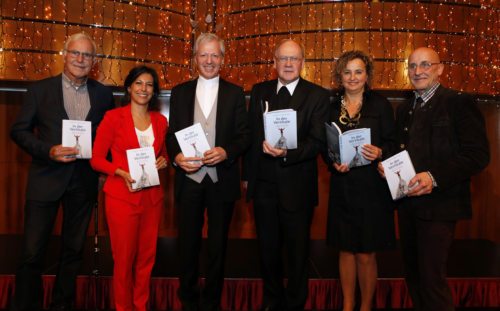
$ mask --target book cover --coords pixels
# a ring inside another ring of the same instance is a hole
[[[74,147],[79,151],[75,158],[82,159],[90,159],[92,156],[92,136],[91,123],[90,121],[70,120],[63,120],[62,127],[62,147]]]
[[[381,162],[383,166],[386,179],[388,185],[391,193],[393,200],[397,200],[401,198],[405,197],[410,189],[408,185],[409,182],[416,174],[415,170],[408,152],[405,150]]]
[[[142,147],[144,148],[130,149],[126,151],[129,168],[129,173],[136,182],[131,184],[133,189],[140,189],[153,186],[159,185],[160,183],[158,172],[156,165],[156,159],[153,147]]]
[[[328,154],[331,160],[340,163],[348,164],[349,168],[367,165],[372,163],[361,155],[361,147],[365,144],[371,144],[371,132],[369,128],[363,128],[350,130],[343,133],[336,123],[332,121],[331,125],[327,123],[325,125],[327,142]]]
[[[332,124],[326,123],[325,124],[326,134],[328,154],[329,158],[336,163],[342,163],[340,155],[340,143],[339,138],[342,132],[335,122],[330,123]]]
[[[362,156],[361,151],[362,146],[366,144],[371,144],[371,132],[369,128],[360,128],[347,131],[341,134],[339,138],[340,142],[340,155],[342,163],[347,163],[350,168],[367,165],[372,162]]]
[[[211,149],[207,139],[204,131],[200,123],[197,123],[193,125],[176,132],[175,135],[180,147],[182,152],[185,157],[198,157],[202,158],[205,152]]]
[[[297,119],[296,111],[292,109],[284,109],[282,110],[277,110],[268,112],[264,112],[263,116],[264,122],[265,139],[269,144],[275,148],[284,149],[297,149],[297,124],[296,117]]]

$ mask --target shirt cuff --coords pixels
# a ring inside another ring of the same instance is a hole
[[[433,176],[430,171],[425,172],[428,174],[432,181],[432,185],[434,189],[436,187],[438,186],[436,181],[434,177]]]

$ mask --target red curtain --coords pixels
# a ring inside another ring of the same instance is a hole
[[[500,307],[500,278],[465,279],[451,278],[449,282],[456,307],[487,307],[491,308]],[[261,306],[262,298],[262,281],[258,279],[225,279],[221,304],[223,310],[256,310]],[[82,276],[77,279],[77,294],[75,304],[76,309],[88,309],[95,308],[97,302],[99,309],[114,309],[111,277],[100,277],[96,279],[86,276]],[[339,281],[335,279],[325,280],[315,279],[309,281],[309,298],[306,304],[306,309],[326,310],[331,309],[339,309],[342,304],[342,295]],[[411,308],[412,304],[405,283],[403,279],[379,279],[377,285],[374,301],[374,308]],[[181,305],[177,297],[177,291],[179,283],[177,278],[153,278],[151,284],[150,309],[159,310],[181,310]],[[11,275],[0,276],[0,309],[7,309],[14,293],[15,278]],[[53,285],[55,280],[54,276],[43,276],[44,296],[43,307],[47,309],[50,303]]]

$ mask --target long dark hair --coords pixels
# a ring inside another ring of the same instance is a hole
[[[122,106],[126,105],[130,103],[131,99],[128,89],[137,78],[141,75],[145,73],[150,74],[153,78],[153,95],[148,105],[148,110],[152,110],[156,111],[159,110],[159,103],[158,98],[160,90],[159,87],[159,79],[157,73],[153,68],[142,65],[143,66],[138,66],[131,69],[126,78],[124,83],[125,93],[122,99]]]

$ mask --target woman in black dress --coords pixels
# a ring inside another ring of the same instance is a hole
[[[368,88],[373,75],[373,63],[367,55],[360,51],[350,51],[342,54],[337,62],[334,74],[337,84],[340,88],[339,96],[334,100],[331,117],[331,121],[336,123],[343,132],[349,130],[359,128],[371,128],[371,144],[362,145],[361,156],[371,161],[371,164],[350,169],[348,163],[336,163],[332,161],[328,164],[331,172],[327,237],[328,243],[339,249],[339,270],[344,299],[343,311],[353,310],[355,306],[355,297],[356,279],[358,280],[361,294],[361,311],[370,311],[377,280],[377,264],[375,252],[394,247],[395,240],[394,233],[393,203],[385,180],[380,177],[377,170],[378,162],[390,155],[395,142],[395,126],[392,106],[386,98]]]

